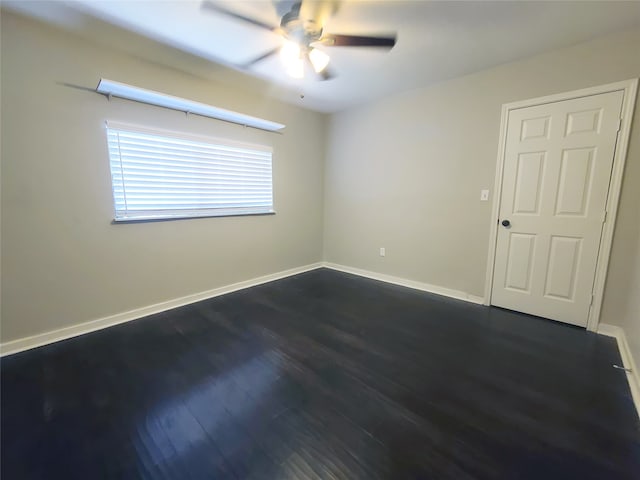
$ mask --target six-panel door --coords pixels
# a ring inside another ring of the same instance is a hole
[[[577,325],[586,326],[590,304],[617,135],[623,96],[620,91],[512,110],[508,119],[499,221],[509,220],[510,225],[506,227],[499,222],[491,304]]]

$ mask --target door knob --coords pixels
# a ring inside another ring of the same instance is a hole
[[[506,219],[501,222],[504,227],[509,227],[510,225],[510,221]]]

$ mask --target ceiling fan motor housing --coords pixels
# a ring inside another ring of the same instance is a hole
[[[300,17],[300,3],[296,3],[290,11],[283,15],[280,25],[285,34],[286,38],[298,44],[303,48],[308,48],[310,43],[318,40],[322,34],[322,27],[313,19],[304,19]]]

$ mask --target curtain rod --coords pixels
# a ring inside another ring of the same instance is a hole
[[[144,89],[105,79],[101,79],[98,85],[95,89],[63,82],[57,82],[64,86],[99,94],[109,99],[114,97],[183,112],[187,115],[192,114],[273,133],[282,134],[281,129],[286,128],[283,124],[223,109],[202,103],[164,94],[159,92]]]

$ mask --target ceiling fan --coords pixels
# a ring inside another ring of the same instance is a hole
[[[213,1],[205,0],[202,4],[202,8],[231,17],[270,31],[283,37],[285,41],[282,46],[272,49],[242,65],[241,68],[248,68],[257,63],[279,53],[287,68],[288,73],[293,77],[301,79],[304,75],[305,65],[310,66],[320,80],[327,80],[333,78],[334,74],[328,66],[330,59],[329,55],[316,47],[320,46],[329,47],[370,47],[390,49],[396,44],[396,35],[382,36],[362,36],[324,33],[323,29],[326,21],[337,10],[338,0],[308,0],[294,1],[290,9],[281,17],[280,26],[273,26],[256,19],[250,18],[228,9]]]

